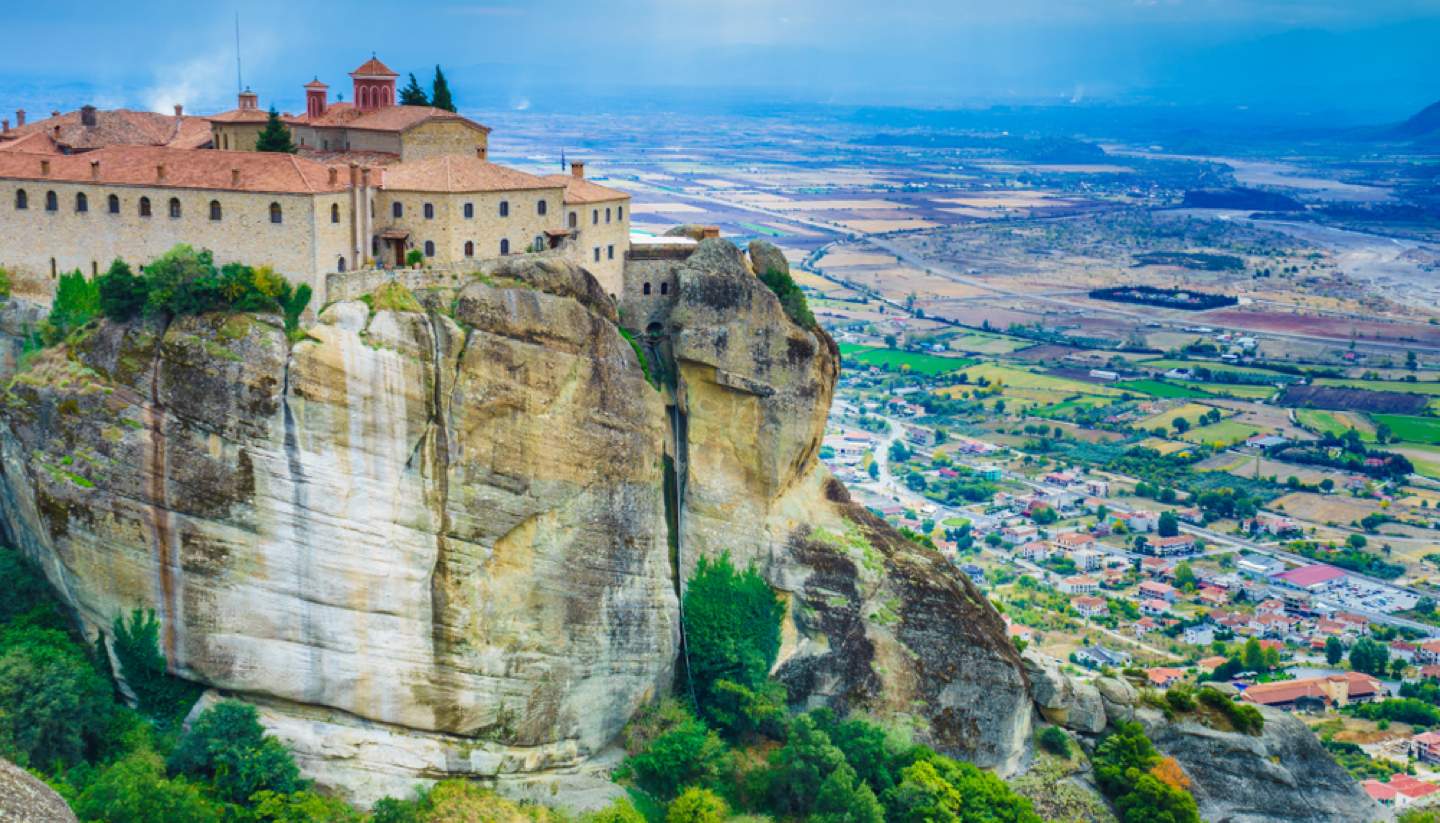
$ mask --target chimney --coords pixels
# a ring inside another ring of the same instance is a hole
[[[22,109],[16,109],[16,127],[23,127],[26,123],[26,112]]]
[[[165,181],[165,166],[162,162],[162,164],[157,164],[156,167],[157,181]]]
[[[48,176],[50,173],[50,161],[47,159],[43,159],[40,161],[41,173],[44,176]]]
[[[0,121],[0,130],[7,134],[10,130],[10,119],[4,119]]]
[[[92,180],[100,180],[100,160],[90,160],[90,167]]]
[[[572,161],[570,165],[572,178],[580,179],[584,179],[584,163],[581,161]]]
[[[183,117],[183,104],[175,104],[174,109],[175,117],[179,118]]]
[[[58,110],[52,110],[50,114],[52,118],[60,117],[61,112]]]
[[[82,126],[91,127],[97,126],[97,111],[95,107],[87,104],[80,109]]]
[[[718,238],[720,235],[720,230],[718,226],[703,226],[701,230],[702,239],[709,239]]]
[[[333,186],[338,183],[338,168],[332,166],[329,169],[329,184]]]
[[[241,175],[239,167],[232,167],[231,172],[231,185],[237,188],[240,184]]]
[[[53,126],[53,136],[58,139],[61,133],[61,125],[57,124]]]

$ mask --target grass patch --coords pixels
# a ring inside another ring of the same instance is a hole
[[[1388,426],[1394,436],[1404,441],[1420,443],[1440,444],[1440,418],[1376,413],[1371,416],[1377,424],[1382,423]]]
[[[1391,380],[1368,380],[1341,378],[1318,378],[1313,381],[1315,385],[1333,387],[1363,389],[1377,391],[1387,391],[1434,396],[1440,396],[1440,382],[1415,382]]]
[[[1247,375],[1257,377],[1294,380],[1294,377],[1283,373],[1259,367],[1234,365],[1223,361],[1203,360],[1180,360],[1162,359],[1141,361],[1135,365],[1158,370],[1206,368],[1213,373],[1227,373]]]
[[[414,312],[424,312],[423,308],[413,293],[402,284],[397,281],[390,281],[375,289],[367,302],[373,312],[383,311]]]
[[[962,370],[977,363],[973,359],[952,357],[851,344],[841,344],[839,348],[843,357],[851,362],[872,366],[891,371],[904,371],[931,376]]]
[[[1232,421],[1221,421],[1221,422],[1193,429],[1180,436],[1184,440],[1194,443],[1227,446],[1243,441],[1259,433],[1261,429],[1253,425]]]
[[[1133,428],[1145,431],[1150,431],[1156,428],[1172,429],[1174,420],[1184,416],[1193,426],[1201,416],[1210,412],[1216,407],[1198,403],[1185,403],[1178,407],[1138,421],[1131,426]],[[1222,410],[1222,414],[1230,414],[1227,410]]]
[[[1367,441],[1373,442],[1375,433],[1373,428],[1363,416],[1347,412],[1303,408],[1294,410],[1296,419],[1301,426],[1313,432],[1338,436],[1353,428]]]
[[[1134,391],[1161,398],[1192,398],[1210,396],[1207,392],[1185,385],[1150,379],[1129,380],[1113,384],[1119,389]]]

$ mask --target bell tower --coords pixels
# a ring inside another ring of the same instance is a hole
[[[353,101],[356,108],[361,111],[369,111],[395,105],[397,74],[373,56],[350,74],[353,81]]]
[[[317,78],[311,82],[305,84],[306,100],[306,113],[308,118],[316,119],[324,115],[328,104],[328,86]]]

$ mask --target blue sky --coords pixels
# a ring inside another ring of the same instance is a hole
[[[438,61],[451,75],[464,107],[552,109],[596,99],[694,96],[821,103],[969,106],[999,103],[1128,103],[1266,107],[1285,112],[1332,115],[1338,123],[1399,118],[1440,96],[1440,0],[990,0],[864,0],[641,0],[409,3],[357,0],[344,4],[250,0],[240,6],[245,81],[284,110],[301,107],[301,84],[317,74],[343,92],[348,71],[374,51],[395,69],[426,75]],[[3,12],[8,53],[0,72],[0,110],[69,108],[84,102],[163,109],[178,101],[195,111],[230,107],[235,89],[233,29],[236,4],[134,1],[108,4],[19,4]]]

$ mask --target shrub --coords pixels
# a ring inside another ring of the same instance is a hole
[[[412,249],[406,254],[405,261],[407,266],[415,266],[424,263],[424,255],[422,251],[418,249]]]
[[[736,707],[743,702],[740,690],[748,690],[762,700],[768,673],[778,654],[784,606],[753,566],[742,573],[736,571],[727,554],[712,562],[702,556],[684,594],[684,624],[689,666],[699,713],[703,718],[737,725]],[[725,731],[741,731],[733,725],[721,725]]]
[[[113,710],[111,686],[86,656],[83,648],[62,630],[31,625],[8,626],[0,638],[0,750],[21,764],[43,769],[75,765],[98,748]]]
[[[178,722],[189,710],[201,692],[200,687],[185,680],[170,675],[167,670],[166,660],[159,647],[159,625],[153,610],[146,612],[135,608],[128,623],[118,616],[113,623],[113,649],[121,667],[121,674],[135,696],[141,711],[163,721]]]
[[[8,299],[12,293],[12,277],[10,273],[7,269],[0,267],[0,300]]]
[[[372,295],[370,305],[373,311],[424,312],[423,307],[413,293],[402,284],[397,281],[389,281],[376,288]]]
[[[1042,729],[1038,736],[1038,742],[1041,748],[1057,756],[1068,757],[1070,753],[1070,743],[1069,738],[1062,729],[1057,726],[1051,725]]]
[[[97,277],[97,288],[99,295],[99,307],[104,316],[115,321],[124,322],[135,318],[144,310],[149,294],[149,281],[143,276],[137,277],[125,262],[117,258],[111,264],[108,270]]]
[[[1252,705],[1238,703],[1216,689],[1209,687],[1203,687],[1198,691],[1197,696],[1200,702],[1224,715],[1235,730],[1252,735],[1258,735],[1263,731],[1264,719],[1258,708]]]
[[[1018,795],[996,776],[969,764],[921,750],[918,760],[903,771],[903,780],[886,799],[886,820],[890,823],[930,823],[934,821],[1004,821],[1008,823],[1042,823],[1029,801]]]
[[[1197,706],[1194,694],[1187,688],[1176,686],[1165,691],[1165,703],[1176,712],[1189,712],[1194,710]]]
[[[166,779],[162,758],[146,749],[132,753],[101,770],[72,804],[76,814],[81,820],[107,821],[111,823],[217,823],[223,819],[221,810],[204,796],[199,787],[183,779]]]
[[[1092,759],[1097,785],[1113,801],[1121,819],[1127,823],[1199,823],[1200,819],[1194,798],[1184,789],[1170,784],[1152,772],[1160,768],[1160,775],[1168,775],[1172,770],[1161,765],[1165,762],[1156,751],[1139,723],[1122,721],[1099,743]]]
[[[100,301],[98,287],[94,281],[87,280],[81,272],[77,270],[60,276],[47,320],[48,324],[47,345],[58,342],[100,314]]]
[[[643,790],[663,799],[674,797],[676,793],[688,786],[710,786],[718,784],[721,776],[729,770],[730,756],[728,749],[719,736],[693,717],[656,738],[644,752],[627,758],[621,776],[627,772]]]
[[[219,795],[228,802],[243,803],[258,791],[267,790],[285,795],[303,788],[295,762],[289,752],[275,739],[264,735],[253,706],[233,701],[222,701],[208,708],[200,715],[170,757],[168,765],[171,771],[212,780]]]
[[[760,278],[779,299],[783,310],[792,321],[806,329],[815,329],[816,323],[803,292],[788,272],[772,269],[760,274]]]
[[[623,797],[617,799],[603,809],[588,814],[582,818],[583,823],[646,823],[645,817],[628,797]],[[372,819],[372,823],[381,823],[381,821],[376,821]]]
[[[665,819],[666,823],[723,823],[729,815],[729,808],[722,798],[710,791],[702,788],[692,787],[679,796],[668,808]]]

